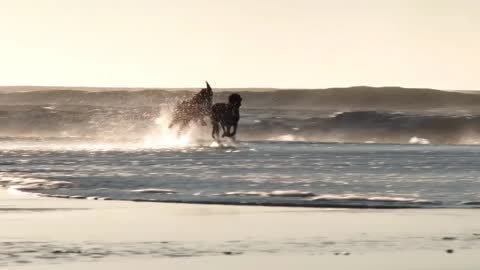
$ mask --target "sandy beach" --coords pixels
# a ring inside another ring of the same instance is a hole
[[[0,19],[2,44],[0,55],[0,269],[25,270],[159,270],[168,269],[191,270],[298,270],[480,270],[480,44],[480,0],[363,0],[263,0],[219,1],[203,0],[12,0],[1,2]]]
[[[29,194],[13,194],[2,190],[0,197],[1,228],[0,233],[0,267],[16,269],[106,269],[130,269],[134,267],[145,269],[157,269],[164,266],[173,269],[235,269],[270,267],[278,269],[317,269],[322,266],[335,269],[477,269],[480,264],[480,216],[476,210],[449,209],[445,210],[401,210],[307,209],[301,208],[257,207],[152,203],[121,201],[98,201],[36,197]]]

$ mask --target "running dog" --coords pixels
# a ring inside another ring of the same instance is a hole
[[[238,123],[240,118],[240,114],[239,110],[242,104],[242,99],[240,95],[236,93],[234,93],[229,96],[228,103],[217,103],[212,106],[211,112],[212,134],[212,138],[217,141],[221,140],[219,134],[221,125],[223,132],[222,137],[229,137],[234,139],[237,131]],[[230,129],[233,128],[233,131]]]

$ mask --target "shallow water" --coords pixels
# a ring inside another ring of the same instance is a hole
[[[89,144],[53,147],[40,147],[46,143],[27,143],[10,142],[1,144],[0,181],[12,189],[54,195],[63,195],[101,199],[202,203],[272,205],[330,207],[391,208],[414,207],[477,207],[480,203],[480,146],[389,145],[371,144],[333,144],[290,142],[240,142],[234,147],[195,146],[176,148],[152,148],[129,146],[105,146]]]

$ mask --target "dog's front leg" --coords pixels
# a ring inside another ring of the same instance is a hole
[[[233,133],[230,134],[232,135],[230,136],[235,137],[237,131],[237,127],[238,125],[236,122],[233,126]]]

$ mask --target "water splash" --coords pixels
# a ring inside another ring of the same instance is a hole
[[[172,111],[168,109],[163,108],[160,113],[159,117],[155,119],[154,126],[149,134],[145,136],[144,141],[145,147],[156,148],[180,148],[194,146],[198,145],[197,127],[194,125],[190,125],[180,132],[179,127],[168,128],[172,118]]]

